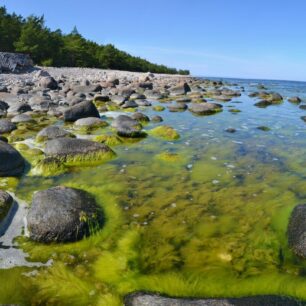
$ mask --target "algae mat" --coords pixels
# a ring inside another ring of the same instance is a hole
[[[244,81],[237,81],[246,88],[246,93],[230,102],[223,103],[223,112],[212,116],[198,117],[189,112],[171,113],[166,110],[162,114],[164,120],[163,125],[169,125],[178,131],[180,138],[172,141],[150,135],[137,142],[126,143],[118,141],[113,148],[117,154],[117,158],[99,166],[74,169],[64,174],[53,177],[37,177],[27,174],[18,181],[13,179],[0,179],[1,188],[10,190],[29,204],[34,191],[52,187],[60,184],[83,189],[93,194],[104,209],[107,221],[104,228],[92,237],[76,243],[52,245],[44,245],[31,242],[23,237],[18,238],[19,247],[28,254],[28,261],[46,263],[52,261],[52,265],[37,267],[16,267],[0,271],[0,302],[28,305],[122,305],[122,297],[128,293],[139,290],[155,291],[173,296],[214,297],[234,297],[269,294],[284,295],[306,300],[306,262],[294,256],[287,246],[286,230],[289,216],[294,206],[304,202],[306,197],[306,125],[300,118],[306,112],[287,102],[263,109],[254,107],[255,100],[248,97],[247,92],[255,90]],[[289,96],[298,94],[306,97],[306,85],[302,83],[278,82],[265,82],[268,88]],[[149,116],[157,114],[154,110],[148,109],[143,112]],[[148,131],[158,125],[151,123],[144,127]],[[225,132],[228,127],[236,128],[236,133]],[[229,112],[232,107],[242,112]],[[268,129],[257,129],[265,125]]]

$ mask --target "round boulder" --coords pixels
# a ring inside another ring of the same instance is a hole
[[[76,128],[87,129],[92,129],[100,127],[104,127],[108,125],[108,123],[107,122],[100,119],[101,118],[93,117],[89,117],[87,118],[77,119],[79,120],[75,121],[74,125]]]
[[[9,133],[17,128],[15,124],[16,123],[14,123],[7,119],[0,119],[0,131],[1,135],[3,133]]]
[[[23,171],[25,166],[25,162],[23,158],[17,150],[7,143],[3,141],[0,141],[0,177],[18,176],[22,174]]]
[[[141,133],[142,126],[138,121],[126,115],[119,115],[112,123],[112,127],[116,129],[119,136],[128,137],[138,137],[142,136],[142,131]]]
[[[45,151],[46,157],[53,157],[57,158],[62,161],[65,165],[70,166],[75,166],[90,165],[99,164],[104,161],[108,160],[115,156],[115,154],[107,145],[89,140],[72,138],[59,138],[48,141],[46,144]]]
[[[74,135],[68,132],[57,126],[50,126],[41,130],[37,135],[36,140],[39,142],[50,140],[57,138],[68,137],[74,137]]]
[[[189,107],[189,110],[194,113],[198,115],[209,115],[214,114],[218,112],[222,111],[222,105],[214,103],[191,103]]]
[[[100,118],[99,112],[98,111],[95,105],[90,101],[86,101],[79,103],[67,109],[64,113],[64,120],[69,122],[73,122],[79,119],[84,118],[91,117],[95,117]]]
[[[37,192],[34,195],[29,213],[27,217],[27,221],[30,238],[36,241],[47,243],[54,242],[71,242],[79,240],[86,236],[90,235],[92,231],[101,227],[103,223],[103,215],[101,210],[97,205],[93,197],[88,193],[82,190],[66,187],[58,186],[53,188]]]

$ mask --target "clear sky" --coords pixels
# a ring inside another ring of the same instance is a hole
[[[207,76],[257,78],[296,80],[306,80],[306,0],[167,0],[107,0],[0,0],[0,4],[6,6],[9,12],[15,12],[24,16],[32,14],[45,16],[47,26],[53,29],[61,28],[65,33],[70,32],[75,25],[83,36],[102,44],[111,43],[117,47],[134,55],[138,55],[154,62],[178,68],[190,69],[193,75]]]

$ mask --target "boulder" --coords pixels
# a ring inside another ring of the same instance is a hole
[[[7,119],[0,119],[0,134],[9,133],[17,128],[15,123],[14,123]]]
[[[188,84],[186,82],[176,86],[169,89],[171,97],[172,96],[184,95],[188,92],[191,91],[191,90]]]
[[[140,122],[144,122],[142,123],[148,122],[150,121],[149,117],[142,113],[138,112],[135,113],[131,115],[132,119],[136,120]]]
[[[24,70],[31,69],[33,66],[33,62],[29,56],[30,55],[16,53],[2,52],[0,52],[0,72],[2,71],[15,72],[19,72]]]
[[[288,241],[289,245],[292,249],[295,254],[305,259],[306,259],[306,204],[302,205],[299,205],[295,207],[292,213],[289,221],[288,230]]]
[[[0,190],[0,223],[7,215],[13,203],[13,199],[10,194],[4,191]]]
[[[36,140],[39,142],[50,140],[57,138],[70,137],[74,137],[74,135],[67,131],[66,131],[58,126],[48,126],[40,131],[37,135]]]
[[[25,162],[23,158],[17,150],[7,143],[3,141],[0,141],[0,177],[3,177],[18,176],[22,174],[25,166]]]
[[[302,100],[297,96],[293,96],[295,97],[291,97],[287,100],[290,102],[296,104],[300,104]]]
[[[163,120],[164,119],[160,116],[156,115],[157,116],[153,116],[151,119],[151,121],[155,123],[162,122]]]
[[[135,101],[138,106],[150,106],[152,105],[151,102],[148,101],[144,99],[136,99]]]
[[[29,115],[25,114],[21,114],[14,116],[11,120],[11,122],[16,123],[21,123],[34,122],[33,118]]]
[[[129,295],[125,297],[124,302],[124,306],[235,306],[297,306],[302,305],[299,301],[289,298],[277,296],[258,296],[250,297],[218,299],[219,298],[214,299],[186,298],[176,298],[164,297],[156,294],[144,292],[136,292]]]
[[[39,86],[43,88],[54,90],[58,88],[58,84],[53,77],[49,76],[44,76],[46,77],[41,77],[39,81]]]
[[[102,211],[97,205],[94,198],[86,191],[60,186],[36,192],[33,197],[32,204],[27,217],[27,222],[30,238],[36,241],[45,243],[56,242],[73,242],[88,236],[94,231],[101,227],[103,223],[103,215]]]
[[[134,108],[138,107],[138,104],[133,100],[129,100],[127,101],[120,107],[125,108]]]
[[[209,115],[214,114],[218,112],[222,111],[222,105],[214,103],[191,103],[189,106],[189,110],[194,113],[198,115]]]
[[[124,104],[125,101],[127,101],[127,97],[122,96],[118,95],[113,95],[115,96],[111,96],[111,101],[120,106]]]
[[[68,108],[64,113],[64,120],[69,122],[73,122],[79,119],[84,118],[91,117],[95,117],[100,118],[99,112],[98,111],[95,105],[90,101],[84,101]]]
[[[172,112],[177,112],[186,110],[188,108],[187,105],[188,104],[182,103],[172,103],[174,104],[170,104],[168,107],[169,111]]]
[[[78,120],[74,122],[74,126],[77,128],[91,129],[100,127],[104,127],[108,125],[108,123],[107,122],[100,119],[100,118],[93,117],[90,117],[86,118],[78,119]]]
[[[45,155],[48,157],[53,157],[57,158],[62,161],[65,165],[70,166],[79,166],[92,165],[99,164],[114,157],[115,154],[107,145],[98,143],[93,141],[83,139],[69,138],[57,138],[47,142],[45,149]]]
[[[112,123],[112,127],[116,129],[117,133],[119,136],[128,137],[139,137],[143,135],[144,134],[140,131],[142,130],[142,125],[136,120],[126,115],[119,115]]]

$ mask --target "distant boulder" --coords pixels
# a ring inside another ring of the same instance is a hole
[[[33,62],[29,56],[30,55],[16,53],[0,52],[0,72],[21,72],[21,71],[29,69],[33,67]]]

